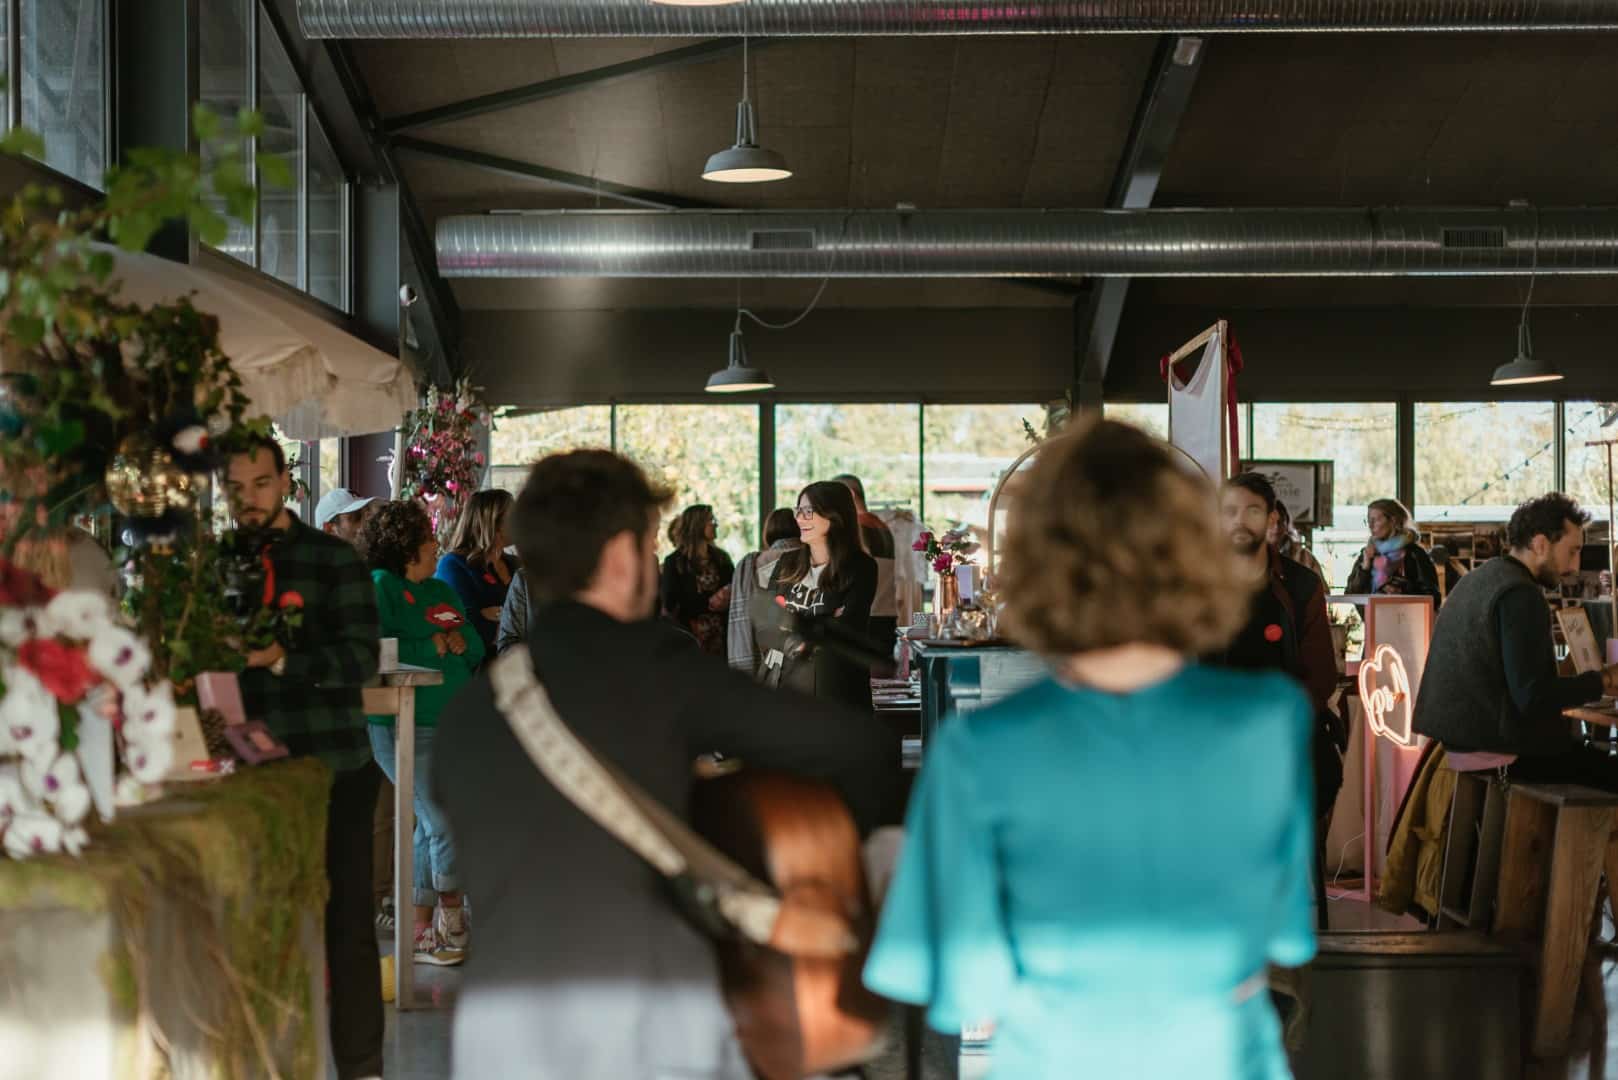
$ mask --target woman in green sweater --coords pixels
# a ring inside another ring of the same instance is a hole
[[[470,678],[485,654],[482,640],[470,629],[459,597],[449,585],[433,577],[439,550],[427,514],[416,503],[397,501],[382,504],[365,523],[358,541],[374,582],[382,637],[397,638],[399,662],[443,672],[443,684],[415,689],[414,890],[416,961],[443,966],[459,965],[463,960],[469,932],[456,870],[454,845],[443,811],[428,797],[437,720],[443,707]],[[374,757],[390,780],[396,782],[395,735],[391,716],[367,716]]]

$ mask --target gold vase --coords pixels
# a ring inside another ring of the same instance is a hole
[[[954,574],[940,574],[935,595],[935,611],[941,620],[950,615],[959,604],[959,583]]]

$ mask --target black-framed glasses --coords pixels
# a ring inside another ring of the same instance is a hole
[[[794,509],[794,516],[796,520],[808,520],[813,518],[817,512],[811,507],[803,507],[801,506]]]

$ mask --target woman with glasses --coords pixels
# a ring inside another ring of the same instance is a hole
[[[814,482],[801,491],[794,511],[802,546],[784,553],[777,562],[769,583],[778,607],[793,614],[832,620],[861,639],[868,637],[871,607],[875,596],[878,570],[875,560],[862,549],[856,507],[849,489],[837,482]],[[784,686],[867,710],[871,708],[869,665],[806,640],[790,623],[782,625],[774,621],[757,627],[757,638],[764,651],[759,678],[770,686]]]
[[[731,557],[715,544],[717,523],[711,506],[698,504],[686,508],[671,524],[668,535],[676,550],[664,561],[660,584],[661,600],[664,614],[695,637],[703,651],[723,659],[726,655],[726,629],[734,568]]]
[[[1377,499],[1369,504],[1366,523],[1370,533],[1368,542],[1351,571],[1346,587],[1349,594],[1388,594],[1423,595],[1438,599],[1440,595],[1437,573],[1430,555],[1420,546],[1416,532],[1409,528],[1410,513],[1397,499]]]

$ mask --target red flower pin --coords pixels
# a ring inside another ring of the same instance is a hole
[[[497,584],[497,578],[491,573],[485,572],[482,579],[488,584],[493,585]]]
[[[300,593],[294,590],[289,590],[281,595],[278,606],[282,609],[301,608],[304,604],[304,600]]]
[[[448,603],[440,603],[430,608],[425,614],[427,621],[440,630],[446,630],[458,628],[464,624],[464,619],[458,610]]]
[[[1264,630],[1264,637],[1267,642],[1272,643],[1277,643],[1281,641],[1283,637],[1283,631],[1281,626],[1277,624],[1268,624]]]
[[[409,604],[414,605],[416,602],[414,595],[407,589],[403,591],[403,596]]]

